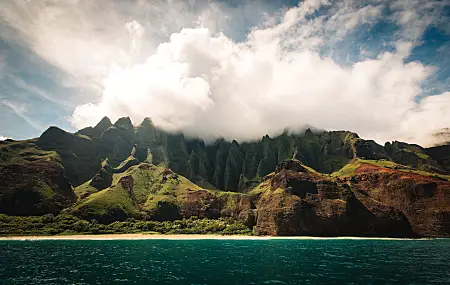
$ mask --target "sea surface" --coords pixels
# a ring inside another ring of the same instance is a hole
[[[450,240],[352,240],[338,239],[316,240],[287,240],[68,240],[0,241],[0,284],[450,284]]]

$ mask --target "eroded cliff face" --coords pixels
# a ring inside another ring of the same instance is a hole
[[[405,216],[402,212],[395,208],[369,199],[355,190],[354,185],[344,182],[339,182],[329,177],[313,171],[301,165],[299,161],[290,160],[280,165],[275,173],[271,175],[259,186],[262,191],[256,199],[257,213],[256,232],[261,235],[302,235],[325,236],[377,236],[400,237],[412,237],[416,236]]]
[[[404,214],[411,225],[413,231],[422,236],[446,237],[450,237],[450,182],[440,178],[419,174],[399,171],[363,164],[356,172],[352,179],[352,183],[358,188],[360,193],[370,199],[399,210]]]

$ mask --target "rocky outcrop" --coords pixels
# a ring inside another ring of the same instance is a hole
[[[405,215],[399,210],[391,206],[374,201],[361,194],[358,189],[348,183],[335,181],[325,176],[307,170],[297,161],[292,160],[279,165],[276,173],[263,183],[264,192],[257,201],[257,214],[256,233],[264,235],[296,235],[337,236],[347,235],[356,236],[380,236],[403,237],[413,237],[417,235],[412,229]]]
[[[90,183],[90,185],[98,190],[101,190],[109,187],[112,185],[113,177],[113,173],[122,173],[126,171],[131,167],[139,164],[139,162],[134,156],[136,152],[136,144],[132,150],[129,157],[120,163],[119,167],[113,168],[109,165],[109,161],[107,158],[102,162],[101,169],[95,174]]]
[[[113,170],[109,165],[106,159],[102,164],[102,166],[100,170],[95,174],[90,183],[90,185],[98,190],[101,190],[109,187],[112,185],[113,177]]]
[[[255,221],[251,216],[253,212],[251,210],[255,208],[250,199],[247,195],[241,194],[213,192],[206,190],[195,190],[189,189],[177,198],[181,216],[187,218],[193,216],[204,218],[216,219],[220,217],[232,217],[236,219],[241,219],[248,224],[253,225]]]
[[[378,203],[392,207],[402,212],[409,221],[414,232],[421,236],[431,236],[450,237],[450,182],[433,177],[414,173],[389,170],[380,168],[378,169],[370,168],[365,170],[363,165],[352,179],[360,191],[363,195]]]
[[[281,162],[275,169],[275,173],[279,173],[283,171],[290,171],[307,173],[308,171],[301,163],[299,160],[291,159],[293,160],[286,160]]]

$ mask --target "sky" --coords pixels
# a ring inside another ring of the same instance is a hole
[[[257,139],[266,134],[275,135],[286,129],[297,131],[309,126],[327,130],[350,130],[367,139],[374,139],[379,143],[396,140],[429,146],[450,140],[450,5],[448,1],[394,0],[343,0],[267,1],[133,0],[19,0],[0,2],[0,138],[24,139],[38,136],[52,124],[69,131],[95,125],[104,115],[113,120],[128,115],[137,126],[145,117],[150,117],[155,125],[168,131],[182,131],[187,135],[210,140],[220,137],[245,141]]]

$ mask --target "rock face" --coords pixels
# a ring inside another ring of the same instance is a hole
[[[89,185],[90,185],[98,190],[101,190],[109,187],[112,185],[113,177],[113,171],[110,166],[106,164],[95,174],[91,181]]]
[[[353,179],[361,193],[368,198],[379,202],[399,210],[406,216],[414,232],[422,236],[446,237],[450,236],[450,182],[428,176],[405,172],[400,172],[387,169],[374,169],[365,165],[359,168]]]
[[[377,236],[410,237],[416,236],[405,216],[398,210],[392,207],[371,201],[364,196],[354,192],[351,184],[336,182],[320,174],[312,172],[306,169],[297,161],[285,161],[278,167],[276,173],[263,183],[261,187],[265,189],[257,201],[257,214],[256,233],[263,235],[304,235],[327,236]]]

